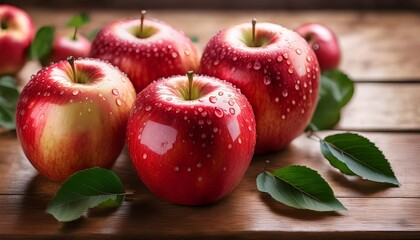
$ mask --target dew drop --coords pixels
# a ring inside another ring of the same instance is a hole
[[[233,100],[229,100],[228,103],[231,107],[232,106],[234,105],[234,101]]]
[[[297,48],[296,51],[297,54],[300,55],[302,54],[302,50],[299,48]]]
[[[185,50],[184,53],[187,57],[188,56],[192,53],[188,50]]]
[[[22,128],[24,131],[29,127],[25,124]]]
[[[285,97],[289,96],[288,95],[288,94],[287,90],[283,90],[282,92],[282,96]]]
[[[145,152],[143,155],[143,159],[147,159],[147,154]]]
[[[207,158],[211,158],[212,155],[211,154],[207,154]]]
[[[188,172],[191,172],[191,168],[189,166],[187,169]]]
[[[241,138],[238,138],[238,143],[241,144],[242,142]]]
[[[217,58],[213,63],[214,66],[217,66],[219,64],[219,60]]]
[[[277,97],[273,100],[276,102],[279,102],[279,97]]]
[[[223,170],[224,172],[227,171],[227,167],[223,167]]]
[[[277,62],[282,62],[283,61],[283,57],[281,56],[279,56],[276,58]]]
[[[214,115],[215,113],[216,117],[221,118],[224,116],[224,113],[222,109],[216,107],[214,110]]]
[[[253,68],[255,69],[253,70],[259,70],[261,67],[261,63],[259,62],[254,62]]]
[[[175,166],[174,169],[175,172],[177,172],[181,169],[177,166]]]
[[[248,130],[251,131],[252,130],[251,126],[248,126]]]
[[[228,144],[228,149],[232,149],[232,144]]]
[[[151,110],[153,108],[149,105],[145,107],[145,111],[147,112]]]
[[[283,120],[286,119],[286,116],[283,114],[281,117]]]
[[[263,80],[264,81],[264,85],[270,85],[271,83],[271,78],[269,76],[265,76]]]
[[[305,110],[303,108],[301,111],[301,114],[304,114],[305,112]]]
[[[116,89],[112,89],[112,94],[116,96],[119,94],[118,90]]]
[[[230,114],[234,115],[235,113],[235,109],[234,108],[230,108],[229,110]]]
[[[312,46],[313,50],[316,51],[318,50],[320,46],[319,45],[318,43],[314,43]]]
[[[202,163],[200,162],[199,163],[198,162],[196,166],[198,167],[196,168],[201,168],[202,167]]]
[[[200,176],[199,178],[198,176],[198,180],[200,183],[203,179],[204,178]]]
[[[120,98],[117,98],[116,100],[116,104],[119,106],[123,105],[122,104],[122,102]]]
[[[204,125],[204,120],[201,120],[201,118],[198,122],[199,125]]]
[[[174,59],[178,57],[178,53],[176,52],[172,52],[171,55],[173,59],[174,57]],[[169,47],[169,46],[168,45],[168,47]]]
[[[296,104],[295,100],[292,100],[292,105],[295,105]]]
[[[235,57],[234,55],[232,58],[233,61],[236,61],[237,59],[236,55]]]
[[[220,130],[216,127],[214,127],[213,130],[214,133],[216,133]]]
[[[75,90],[72,92],[72,96],[73,95],[75,96],[79,94],[79,90]]]
[[[284,53],[283,56],[285,59],[288,59],[289,57],[288,53]]]
[[[219,96],[223,96],[224,93],[221,91],[219,92],[218,93]]]
[[[217,102],[217,98],[215,96],[211,96],[210,95],[209,100],[211,103],[216,103]],[[222,92],[219,92],[219,96],[220,94]],[[223,96],[223,93],[222,94]]]
[[[289,68],[288,71],[291,75],[294,71],[293,68]]]
[[[307,56],[306,58],[308,62],[311,62],[312,60],[311,56]]]
[[[171,101],[172,99],[172,97],[167,97],[166,99],[167,101]]]
[[[298,84],[295,84],[295,90],[299,90],[300,88]]]
[[[205,133],[202,133],[201,136],[201,138],[205,139],[207,136]]]

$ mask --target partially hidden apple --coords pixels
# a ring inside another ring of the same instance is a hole
[[[305,38],[314,51],[317,57],[321,70],[324,70],[337,68],[340,62],[341,52],[338,40],[336,36],[331,29],[321,24],[317,23],[307,23],[302,25],[295,29],[295,31]]]
[[[254,18],[251,24],[247,23],[234,26],[218,32],[209,42],[204,50],[199,73],[227,80],[237,86],[248,99],[252,106],[255,114],[257,127],[257,136],[256,153],[260,154],[277,151],[285,147],[295,138],[302,133],[309,122],[317,104],[320,73],[319,66],[315,54],[303,38],[296,33],[279,25],[268,23],[259,23],[257,26]]]
[[[31,79],[24,88],[18,100],[16,122],[16,130],[24,153],[35,168],[44,176],[55,181],[63,181],[76,171],[96,166],[110,168],[120,153],[125,142],[125,132],[128,116],[136,95],[134,88],[128,78],[119,70],[107,63],[93,59],[83,59],[75,60],[71,56],[68,61],[61,61],[42,69],[35,75]]]
[[[91,42],[87,38],[80,34],[77,34],[76,29],[74,34],[69,35],[63,34],[57,35],[54,39],[50,55],[47,60],[42,63],[45,66],[51,63],[54,63],[62,60],[66,60],[70,56],[77,58],[84,58],[89,56],[91,48]]]
[[[172,203],[184,205],[199,205],[212,203],[227,195],[238,185],[249,165],[253,155],[256,139],[256,129],[253,111],[246,98],[234,87],[230,84],[217,79],[205,76],[195,76],[194,81],[190,71],[188,76],[175,76],[157,81],[153,83],[139,93],[129,118],[127,129],[127,143],[130,157],[141,179],[151,192],[163,199]]]
[[[91,57],[103,59],[118,67],[128,75],[138,93],[154,80],[163,77],[168,77],[174,75],[184,74],[190,70],[196,71],[199,64],[199,60],[197,51],[194,45],[185,34],[158,20],[144,19],[145,12],[143,11],[140,19],[131,19],[116,21],[103,28],[94,39],[92,44]]]
[[[10,5],[0,5],[0,75],[11,74],[16,74],[23,66],[26,62],[27,58],[27,50],[33,40],[35,33],[35,27],[32,19],[28,13],[21,9]]]

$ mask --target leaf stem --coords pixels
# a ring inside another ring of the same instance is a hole
[[[187,75],[189,83],[188,94],[188,99],[186,100],[192,100],[192,89],[193,79],[194,73],[191,69],[190,71],[188,71]]]
[[[73,56],[69,56],[67,59],[67,60],[70,65],[72,69],[73,77],[74,82],[77,83],[78,83],[77,74],[75,63],[75,58]]]
[[[147,10],[143,10],[141,11],[140,22],[140,35],[139,33],[140,38],[143,38],[143,31],[144,19],[147,12],[145,11]]]
[[[252,22],[252,47],[255,47],[256,45],[255,41],[256,37],[256,25],[257,19],[255,18],[253,18],[251,22]]]

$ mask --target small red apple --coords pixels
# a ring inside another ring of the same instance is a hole
[[[44,176],[55,181],[63,181],[76,171],[96,166],[110,168],[120,153],[125,141],[125,129],[129,113],[136,96],[134,88],[128,78],[119,70],[107,63],[92,59],[82,59],[74,61],[73,57],[66,61],[61,61],[40,70],[28,83],[24,88],[19,98],[17,107],[16,126],[17,134],[25,154],[34,167]]]
[[[238,184],[244,175],[252,158],[256,139],[256,132],[254,116],[252,109],[246,98],[232,85],[214,78],[203,76],[196,76],[192,82],[192,74],[188,78],[184,76],[176,76],[154,82],[139,93],[129,118],[127,129],[127,142],[130,157],[141,179],[151,192],[163,199],[172,203],[186,205],[200,205],[215,202],[231,192]]]
[[[72,56],[76,58],[84,58],[89,56],[91,48],[91,42],[87,38],[82,35],[76,33],[70,36],[62,34],[55,37],[54,40],[49,58],[42,64],[45,66],[52,62],[56,62],[67,59],[67,57]]]
[[[199,64],[199,60],[197,51],[195,47],[188,37],[183,33],[164,23],[157,20],[144,19],[144,11],[141,19],[129,19],[114,22],[103,28],[96,36],[92,44],[91,57],[103,59],[118,67],[128,75],[138,93],[156,79],[169,76],[183,74],[190,70],[196,70]]]
[[[257,136],[256,153],[266,153],[280,150],[301,134],[309,122],[317,104],[320,73],[318,64],[315,54],[302,37],[292,31],[272,23],[259,23],[256,29],[254,19],[253,24],[240,24],[221,31],[210,40],[205,49],[201,60],[200,73],[226,80],[237,86],[248,99],[254,110],[257,127]]]
[[[26,62],[27,58],[27,50],[33,40],[35,33],[35,27],[32,19],[27,12],[14,6],[6,5],[0,5],[0,75],[11,74],[16,74],[23,66]]]
[[[317,57],[321,70],[325,70],[330,69],[337,68],[340,62],[341,53],[338,40],[336,36],[331,29],[321,24],[315,23],[308,23],[302,25],[295,29],[295,31],[305,38],[314,51]]]

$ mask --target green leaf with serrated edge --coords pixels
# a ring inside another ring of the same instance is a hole
[[[92,30],[87,36],[87,40],[88,39],[91,41],[95,38],[98,33],[99,33],[100,29],[96,29]]]
[[[90,21],[90,18],[88,14],[84,13],[80,13],[74,16],[67,22],[67,26],[70,27],[80,27],[86,24]]]
[[[337,69],[330,69],[332,70],[323,71],[321,75],[321,89],[329,89],[329,90],[334,98],[339,104],[341,108],[345,106],[351,99],[353,95],[354,91],[354,84],[352,80],[343,72]]]
[[[346,174],[355,174],[365,179],[377,182],[388,183],[399,186],[400,184],[395,176],[390,164],[381,151],[370,141],[366,138],[357,134],[351,133],[343,133],[339,134],[331,135],[320,140],[321,150],[323,155],[331,164],[333,166]]]
[[[29,53],[29,57],[34,60],[39,60],[40,62],[44,62],[48,57],[49,56],[52,49],[52,46],[54,38],[55,28],[51,26],[44,26],[40,28],[39,28],[32,43],[30,47]]]
[[[270,194],[274,199],[288,206],[300,209],[305,209],[317,211],[332,211],[347,210],[335,197],[332,190],[328,184],[316,171],[304,166],[290,166],[275,171],[271,173],[268,172],[260,173],[257,179],[257,187],[259,191]]]
[[[62,185],[47,208],[46,212],[52,214],[58,221],[65,222],[72,221],[80,218],[87,209],[99,206],[102,207],[114,207],[119,206],[122,204],[125,194],[123,184],[116,174],[109,170],[97,167],[80,171],[69,177]]]
[[[17,103],[19,95],[16,84],[16,79],[11,76],[6,75],[0,77],[0,127],[11,130],[11,129],[15,129],[15,116]]]

